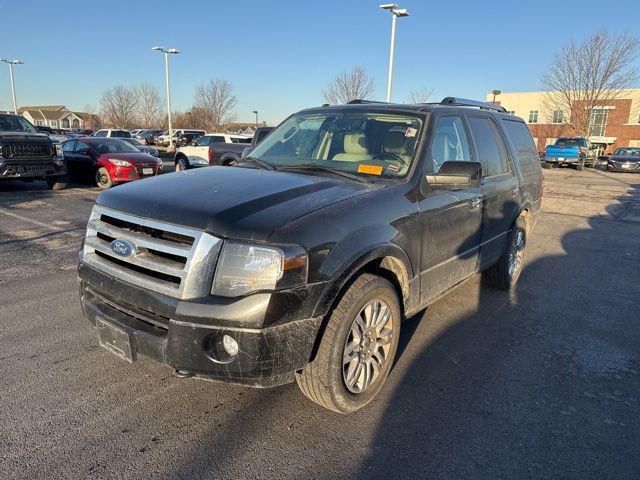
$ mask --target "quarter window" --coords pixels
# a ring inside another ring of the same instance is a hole
[[[537,110],[533,110],[529,112],[529,123],[534,123],[532,124],[538,123],[538,119],[539,111]]]
[[[506,147],[496,127],[490,119],[478,117],[470,117],[469,124],[475,143],[480,162],[483,164],[484,174],[485,177],[500,175],[509,172],[508,163],[506,155]]]
[[[553,112],[553,123],[556,124],[562,124],[563,122],[563,113],[561,110],[557,110]]]
[[[538,153],[534,144],[532,135],[526,125],[520,121],[504,120],[503,124],[515,150],[519,164],[523,168],[529,169],[529,167],[537,164],[539,169],[539,160]]]
[[[431,155],[433,162],[433,170],[436,174],[444,162],[449,161],[471,161],[470,157],[467,136],[461,118],[456,116],[446,116],[438,118],[435,129],[433,141],[431,147]]]

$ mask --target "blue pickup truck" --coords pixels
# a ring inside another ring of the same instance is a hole
[[[596,165],[597,153],[595,147],[593,147],[588,139],[584,137],[559,137],[554,144],[546,147],[543,168],[550,168],[555,165],[559,166],[564,165],[572,166],[579,170],[583,170],[585,166],[589,166],[593,167]]]

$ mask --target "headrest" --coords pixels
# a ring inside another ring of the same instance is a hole
[[[364,133],[360,132],[351,132],[349,133],[345,133],[344,138],[344,152],[351,154],[367,154],[368,150],[366,146],[366,138]]]
[[[403,131],[390,131],[385,135],[383,148],[385,152],[395,153],[404,153],[406,149],[405,148],[405,135]]]

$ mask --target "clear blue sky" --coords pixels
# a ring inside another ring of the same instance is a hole
[[[164,68],[161,55],[149,49],[155,45],[178,48],[184,53],[172,57],[172,91],[174,110],[189,109],[195,86],[217,76],[233,82],[239,120],[252,121],[254,108],[259,110],[261,118],[273,125],[294,111],[322,103],[321,91],[336,74],[355,65],[364,65],[376,81],[377,98],[385,98],[391,16],[378,8],[379,0],[186,1],[68,1],[0,0],[0,57],[19,58],[26,63],[15,68],[19,104],[63,104],[78,110],[90,103],[98,108],[101,92],[113,86],[148,82],[164,90]],[[573,38],[579,39],[599,29],[639,34],[640,2],[631,0],[587,1],[471,1],[401,0],[398,4],[409,9],[412,16],[398,20],[394,82],[394,101],[404,100],[412,89],[423,87],[435,90],[432,99],[453,95],[480,99],[494,87],[506,91],[539,90],[539,76],[560,46]],[[8,66],[0,63],[0,110],[11,108]]]

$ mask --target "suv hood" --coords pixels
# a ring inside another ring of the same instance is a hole
[[[40,133],[17,132],[13,131],[0,131],[0,141],[13,142],[25,142],[23,141],[38,143],[46,143],[50,145],[51,141],[48,135]]]
[[[261,170],[249,167],[207,167],[199,169],[158,176],[120,186],[102,193],[97,200],[97,204],[131,214],[160,221],[206,231],[219,237],[261,241],[266,241],[273,232],[295,219],[330,205],[384,187],[380,184],[360,183],[318,175]]]

